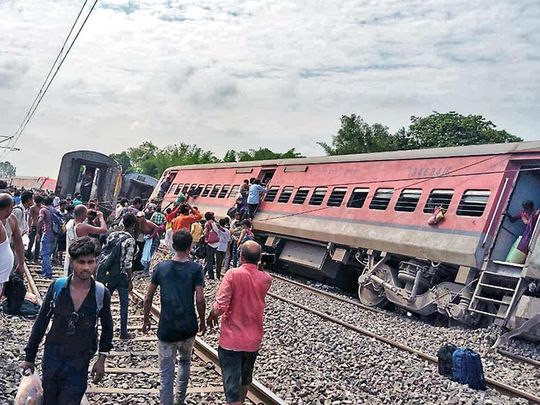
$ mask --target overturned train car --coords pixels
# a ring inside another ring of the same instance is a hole
[[[176,167],[166,170],[155,192],[156,196],[165,180],[170,185],[164,195],[165,203],[174,201],[180,191],[196,195],[189,200],[200,209],[214,211],[217,216],[225,216],[228,208],[233,205],[240,185],[245,178],[257,177],[267,183],[268,190],[255,216],[254,226],[266,249],[276,254],[283,268],[317,279],[330,279],[343,287],[357,289],[360,301],[367,305],[378,306],[390,302],[421,315],[439,313],[465,324],[474,325],[486,317],[513,330],[540,313],[540,228],[509,217],[506,213],[518,214],[523,200],[530,200],[540,207],[540,141],[503,144],[313,158]],[[540,338],[539,325],[527,331],[528,338]],[[517,243],[525,246],[526,253],[516,251]]]

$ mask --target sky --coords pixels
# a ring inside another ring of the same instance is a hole
[[[19,151],[4,156],[17,167],[17,175],[48,176],[56,178],[62,154],[73,150],[88,149],[110,154],[150,140],[160,147],[181,142],[196,144],[222,157],[228,149],[245,150],[264,146],[279,152],[294,148],[308,157],[324,154],[316,141],[329,141],[339,128],[340,115],[356,113],[370,123],[380,122],[394,130],[408,125],[411,117],[453,110],[463,114],[482,114],[499,127],[528,140],[540,139],[538,120],[540,116],[540,10],[539,0],[255,0],[100,0],[35,115],[18,142]],[[84,1],[80,0],[0,0],[0,135],[13,135],[26,114]]]

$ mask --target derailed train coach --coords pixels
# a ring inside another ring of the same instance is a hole
[[[123,175],[121,167],[117,161],[102,153],[94,151],[80,150],[67,153],[63,156],[56,185],[55,193],[63,198],[80,192],[83,203],[91,199],[97,199],[102,208],[112,209],[120,196],[131,200],[135,197],[148,198],[157,184],[158,180],[150,176],[134,173]]]
[[[180,191],[194,195],[190,202],[203,211],[213,211],[218,217],[223,216],[234,203],[240,185],[245,178],[260,178],[269,188],[254,218],[255,230],[266,250],[276,254],[280,267],[318,280],[331,280],[342,287],[357,289],[360,302],[370,306],[381,306],[389,302],[421,315],[439,313],[465,324],[474,325],[486,318],[513,330],[540,313],[540,253],[539,228],[535,220],[527,225],[506,215],[520,212],[523,200],[530,200],[540,207],[540,142],[514,143],[312,158],[175,167],[168,169],[153,193],[157,195],[164,182],[171,183],[164,195],[165,204],[174,201]],[[516,254],[517,238],[526,237],[526,253]],[[538,325],[525,332],[529,338],[540,338],[540,329]]]

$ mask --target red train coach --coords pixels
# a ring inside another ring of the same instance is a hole
[[[166,178],[174,178],[164,198],[164,205],[175,200],[179,192],[199,194],[189,201],[203,211],[213,210],[218,217],[223,216],[234,203],[240,184],[245,178],[257,177],[267,185],[267,192],[255,216],[254,227],[268,249],[274,252],[285,268],[316,278],[332,279],[345,287],[355,286],[363,303],[369,305],[381,305],[389,301],[420,314],[442,313],[463,323],[474,324],[484,314],[514,329],[540,311],[538,292],[540,273],[540,248],[535,250],[537,228],[530,230],[530,255],[509,262],[517,237],[523,233],[524,225],[502,214],[520,212],[522,200],[532,200],[540,206],[540,142],[515,143],[311,158],[174,167],[167,170],[155,191],[155,196]]]

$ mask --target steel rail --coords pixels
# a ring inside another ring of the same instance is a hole
[[[247,398],[251,401],[258,405],[284,405],[287,403],[284,401],[262,384],[254,379],[250,385],[248,391]],[[194,347],[196,355],[205,361],[213,364],[217,372],[221,375],[221,371],[217,351],[214,349],[207,343],[198,337],[196,337]],[[139,291],[131,290],[131,296],[136,300],[141,302],[145,301],[143,296]],[[160,310],[156,305],[152,304],[151,310],[151,314],[159,320]]]
[[[422,359],[434,364],[437,364],[437,357],[423,352],[419,350],[386,337],[382,336],[363,328],[353,325],[342,320],[328,315],[322,312],[271,292],[268,295],[278,300],[282,301],[316,315],[323,319],[339,325],[356,332],[375,339],[401,350],[417,356]],[[489,377],[485,378],[487,384],[501,393],[514,397],[526,398],[530,403],[536,404],[540,404],[540,397]]]

